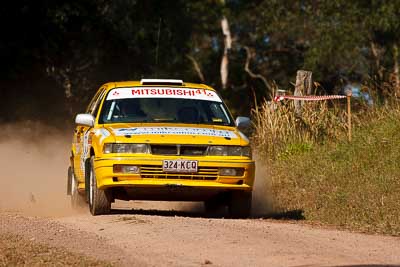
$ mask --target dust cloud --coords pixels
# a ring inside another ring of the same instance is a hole
[[[269,168],[267,165],[266,161],[263,160],[257,155],[254,156],[256,163],[256,168],[255,181],[253,190],[252,211],[252,217],[267,217],[271,215],[274,211],[274,205],[271,188],[272,182]]]
[[[69,163],[70,145],[72,129],[62,131],[39,123],[29,122],[7,125],[1,125],[2,133],[0,137],[0,165],[1,169],[0,180],[0,210],[21,212],[28,215],[49,216],[61,216],[74,213],[69,204],[69,198],[66,194],[67,170]]]
[[[0,211],[17,211],[28,215],[43,216],[65,216],[77,213],[70,206],[70,198],[66,194],[67,170],[69,163],[70,149],[72,134],[72,128],[68,127],[64,130],[57,129],[40,123],[30,122],[2,125],[2,133],[0,139]],[[273,203],[270,190],[271,182],[268,169],[264,162],[256,156],[256,176],[253,194],[253,201],[252,214],[256,217],[265,217],[273,212]],[[146,202],[141,201],[133,202],[119,202],[115,204],[121,208],[133,209],[177,210],[195,212],[203,212],[202,203]]]

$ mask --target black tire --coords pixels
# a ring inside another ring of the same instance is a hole
[[[204,202],[204,206],[205,212],[207,217],[211,217],[215,218],[218,217],[222,217],[226,215],[226,208],[227,202],[225,197],[221,195],[214,197],[205,201]]]
[[[86,159],[84,167],[85,183],[85,190],[86,202],[89,203],[89,195],[90,181],[91,163],[91,159],[89,158],[90,159]]]
[[[89,185],[89,205],[90,213],[94,216],[98,215],[109,214],[111,209],[111,201],[108,199],[104,190],[99,190],[97,186],[97,182],[94,170],[94,157],[92,156],[90,160]]]
[[[239,191],[235,191],[231,193],[230,201],[228,206],[230,215],[233,218],[247,218],[249,217],[251,213],[252,193],[253,192]]]
[[[68,168],[67,183],[67,195],[71,195],[71,187],[72,179],[71,181],[73,173],[72,171],[72,167],[69,166]]]
[[[74,209],[82,209],[86,204],[85,197],[78,192],[78,188],[77,184],[72,167],[69,167],[68,172],[68,181],[69,185],[68,186],[68,190],[70,191],[71,201],[71,207]]]

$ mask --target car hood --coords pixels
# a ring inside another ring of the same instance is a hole
[[[171,126],[161,125],[144,125],[117,124],[119,125],[105,126],[103,129],[107,130],[110,134],[107,142],[111,141],[109,138],[114,139],[113,142],[130,143],[143,143],[176,144],[215,145],[248,145],[249,141],[243,134],[234,127],[220,126],[200,126],[196,124],[175,125]]]

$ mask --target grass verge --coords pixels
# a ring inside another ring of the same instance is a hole
[[[287,144],[286,149],[281,149],[276,159],[270,159],[269,165],[271,169],[272,191],[279,211],[303,210],[304,219],[338,226],[352,230],[374,233],[381,233],[400,236],[400,109],[379,109],[359,117],[358,126],[355,130],[352,143],[346,141],[345,137],[340,140],[319,143],[301,142]]]

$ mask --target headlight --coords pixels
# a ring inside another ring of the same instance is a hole
[[[240,156],[251,157],[251,150],[249,146],[210,146],[209,145],[207,154],[213,156]]]
[[[114,164],[113,167],[113,172],[116,173],[122,173],[139,174],[140,172],[140,167],[135,165],[130,165],[118,164]]]
[[[105,143],[103,149],[103,153],[107,154],[110,153],[124,153],[143,154],[148,154],[150,153],[150,149],[148,144],[133,144],[113,143]]]
[[[219,171],[219,175],[222,176],[243,176],[244,172],[244,169],[242,168],[220,168]]]

